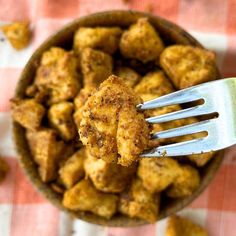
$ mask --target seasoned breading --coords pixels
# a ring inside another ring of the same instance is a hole
[[[39,174],[43,182],[48,182],[55,179],[57,175],[58,161],[62,155],[62,152],[64,148],[64,143],[61,141],[57,141],[56,138],[56,133],[54,130],[45,128],[35,131],[27,130],[26,135],[27,140],[33,157],[35,161],[39,166]]]
[[[149,138],[149,130],[148,125],[144,119],[144,115],[136,110],[136,105],[140,103],[141,99],[129,87],[124,84],[123,80],[115,76],[112,76],[101,84],[97,92],[92,95],[85,104],[82,121],[81,120],[79,132],[81,140],[87,147],[92,156],[102,159],[107,162],[117,162],[122,165],[127,166],[131,164],[134,161],[138,159],[139,155],[147,146]]]
[[[93,86],[87,86],[83,88],[82,88],[78,94],[75,98],[74,101],[75,107],[75,111],[73,115],[73,118],[76,125],[79,130],[79,128],[82,117],[84,106],[87,100],[96,90],[97,89]]]
[[[28,22],[15,22],[10,24],[2,26],[1,28],[6,37],[9,41],[13,48],[17,49],[15,50],[19,50],[23,49],[28,46],[29,43],[31,38],[31,33],[30,29],[29,24]]]
[[[153,194],[146,190],[142,184],[141,180],[137,178],[133,180],[130,190],[121,194],[118,207],[119,212],[120,212],[131,217],[135,217],[146,220],[147,221],[153,224],[156,220],[157,221],[159,209],[160,202],[160,198],[159,194]]]
[[[0,157],[0,183],[4,180],[9,170],[9,167],[7,163]]]
[[[90,180],[83,179],[73,187],[65,192],[64,194],[63,201],[63,205],[67,208],[73,210],[89,211],[94,213],[95,214],[106,218],[109,219],[114,215],[117,209],[118,198],[117,196],[113,194],[103,193],[98,191],[92,184]]]
[[[84,86],[91,85],[97,86],[106,79],[112,74],[113,62],[112,57],[108,54],[98,50],[95,50],[90,48],[86,48],[81,52],[81,56],[80,60],[83,77]]]
[[[40,103],[44,103],[47,100],[48,96],[48,91],[44,90],[38,90],[37,86],[34,84],[29,85],[26,89],[25,94],[27,97],[34,98],[36,102]]]
[[[133,88],[138,82],[139,81],[141,77],[137,72],[132,69],[128,67],[124,67],[120,66],[122,67],[117,67],[114,72],[115,75],[123,79],[126,85],[128,85],[128,86]]]
[[[13,120],[17,122],[25,128],[33,130],[37,128],[41,125],[42,118],[44,117],[45,112],[45,108],[39,103],[38,103],[33,99],[12,99],[11,101],[12,115]]]
[[[127,58],[132,58],[137,59],[145,63],[149,61],[153,61],[158,59],[160,55],[164,48],[164,45],[158,33],[153,26],[149,23],[147,18],[140,18],[136,23],[130,26],[128,30],[124,31],[121,38],[120,43],[120,50],[123,56]]]
[[[87,48],[91,48],[100,50],[110,54],[113,54],[117,49],[119,45],[119,41],[121,36],[122,31],[121,28],[117,27],[97,27],[93,28],[85,27],[80,27],[76,32],[74,36],[74,40],[73,45],[74,50],[79,53],[80,52],[84,49]]]
[[[167,224],[166,236],[208,236],[208,234],[205,229],[198,225],[185,218],[180,217],[175,215],[174,215],[170,217]]]
[[[124,166],[129,166],[133,162],[137,160],[141,152],[147,147],[149,140],[149,132],[150,132],[148,124],[146,122],[142,113],[138,113],[134,105],[127,105],[125,104],[122,108],[119,113],[119,117],[116,137],[117,143],[118,153],[120,154],[120,158],[118,159],[118,163]]]
[[[84,166],[86,174],[92,181],[95,187],[99,190],[103,192],[107,192],[116,193],[122,192],[130,182],[136,171],[136,164],[130,165],[132,166],[126,167],[122,166],[115,163],[108,163],[100,159],[95,158],[88,154],[88,155],[85,161]]]
[[[162,71],[158,70],[157,71],[153,71],[146,74],[135,87],[135,92],[139,94],[143,100],[144,101],[148,101],[167,94],[171,93],[175,91],[173,86],[169,80]],[[148,111],[150,116],[156,116],[165,114],[171,112],[176,111],[181,109],[182,108],[178,105],[174,105],[170,106],[167,106],[150,110]],[[164,125],[162,124],[155,124],[154,127]]]
[[[72,52],[68,52],[61,48],[57,47],[52,47],[47,51],[43,53],[41,60],[40,65],[36,72],[35,83],[40,91],[44,91],[49,97],[48,104],[52,104],[68,100],[74,98],[78,92],[80,86],[80,79],[79,75],[77,71],[78,64],[78,60]]]
[[[140,160],[138,169],[137,174],[140,178],[142,181],[145,188],[149,191],[153,193],[156,192],[160,192],[167,188],[170,184],[172,184],[179,175],[180,167],[177,161],[169,157],[163,157],[161,158],[148,158]]]
[[[197,169],[189,165],[180,165],[179,175],[178,176],[167,190],[167,196],[174,198],[190,196],[199,186],[200,184],[200,177]]]
[[[77,132],[75,124],[73,120],[72,114],[74,109],[74,107],[73,103],[69,102],[62,102],[53,105],[49,108],[48,113],[48,119],[51,126],[52,127],[56,130],[57,130],[60,136],[60,137],[66,141],[72,140],[75,136]]]
[[[204,49],[191,46],[177,45],[166,47],[160,57],[160,63],[162,67],[174,84],[177,89],[182,89],[205,82],[217,79],[217,69],[215,59],[215,55],[210,51]]]
[[[174,89],[172,84],[161,70],[155,70],[157,71],[153,71],[146,74],[135,87],[134,89],[136,93],[141,94],[153,94],[157,97],[159,97],[169,93],[174,92]]]
[[[68,159],[63,166],[59,169],[59,173],[60,179],[66,188],[69,189],[75,185],[84,175],[84,162],[86,155],[84,146],[83,148],[76,152],[70,157]]]

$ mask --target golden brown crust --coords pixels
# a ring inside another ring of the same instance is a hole
[[[136,171],[136,165],[134,164],[128,167],[121,166],[114,163],[108,163],[100,159],[95,158],[90,155],[89,154],[85,161],[84,166],[86,174],[92,181],[95,187],[99,190],[103,192],[107,192],[116,193],[122,192],[130,182],[132,178]]]
[[[86,48],[81,52],[81,56],[80,60],[83,77],[84,86],[96,86],[96,87],[106,79],[112,74],[113,62],[113,61],[112,57],[108,54],[98,50],[95,50],[90,48]]]
[[[83,147],[78,151],[74,153],[71,157],[70,156],[61,168],[60,168],[58,172],[60,177],[60,179],[66,188],[69,189],[75,185],[79,180],[83,178],[85,173],[84,170],[84,161],[86,157],[85,148]]]
[[[169,93],[174,92],[174,87],[165,75],[163,71],[159,70],[155,70],[157,71],[153,71],[146,74],[135,87],[134,89],[136,93],[141,94],[152,94],[156,96],[157,97],[159,97]]]
[[[95,86],[90,86],[88,85],[81,89],[77,96],[75,97],[74,101],[75,107],[75,111],[73,115],[73,118],[76,125],[79,130],[79,128],[82,117],[84,106],[87,100],[96,90]]]
[[[7,163],[1,158],[0,159],[0,183],[4,180],[9,170],[9,167]]]
[[[166,233],[166,236],[208,236],[208,233],[200,226],[196,224],[185,218],[180,217],[175,215],[174,215],[170,217],[168,221]]]
[[[23,126],[25,128],[33,130],[38,128],[41,124],[42,119],[45,113],[45,108],[40,104],[33,99],[12,99],[11,102],[12,114],[12,118],[17,122]]]
[[[137,72],[132,69],[128,67],[120,66],[122,67],[117,67],[114,72],[115,75],[123,79],[126,85],[127,85],[132,88],[138,83],[141,78],[141,77]]]
[[[164,190],[174,182],[179,175],[180,167],[177,161],[169,157],[164,157],[160,158],[149,158],[140,160],[140,163],[138,169],[137,174],[142,181],[145,188],[149,191],[153,193],[156,192],[160,192]]]
[[[77,132],[76,127],[74,123],[72,115],[74,108],[74,107],[73,103],[69,102],[63,102],[52,105],[49,109],[48,112],[48,118],[50,126],[57,130],[61,138],[67,141],[71,140],[75,137]]]
[[[153,26],[149,23],[147,18],[140,18],[136,23],[130,26],[128,30],[124,31],[121,38],[120,45],[120,50],[123,56],[127,58],[132,58],[137,59],[145,63],[149,61],[152,61],[157,60],[164,48],[164,45],[158,33]]]
[[[63,205],[67,208],[73,210],[89,211],[94,213],[95,214],[106,218],[109,219],[115,214],[117,208],[117,204],[118,198],[117,196],[113,194],[103,193],[98,191],[92,184],[90,180],[83,179],[73,187],[65,192],[64,194],[63,201]]]
[[[204,49],[199,48],[191,46],[177,45],[166,47],[160,57],[160,63],[162,67],[174,84],[177,89],[182,89],[205,82],[217,79],[217,68],[215,62],[215,55],[211,52]]]
[[[144,119],[144,116],[136,111],[136,105],[140,103],[141,99],[128,87],[124,84],[123,80],[115,76],[112,76],[101,84],[98,91],[89,98],[85,106],[83,114],[83,118],[81,122],[79,131],[81,140],[85,146],[86,144],[89,151],[94,157],[101,158],[107,162],[115,161],[125,166],[130,165],[132,161],[137,160],[139,155],[147,146],[149,135],[149,131],[148,126]],[[131,143],[131,146],[129,147],[122,143],[123,139],[127,143]],[[135,136],[136,135],[137,139],[134,143]],[[126,126],[127,122],[129,123],[129,127]]]
[[[119,117],[116,137],[117,143],[118,152],[120,156],[118,159],[118,163],[124,166],[129,166],[132,162],[136,161],[141,153],[147,148],[149,140],[149,134],[150,132],[149,127],[145,120],[143,113],[138,113],[134,105],[127,105],[125,104],[122,108],[119,113]]]
[[[159,210],[160,200],[160,196],[157,194],[153,194],[146,190],[142,184],[141,180],[137,178],[133,180],[130,190],[121,194],[118,209],[120,213],[127,215],[131,217],[135,217],[143,219],[151,223],[153,223],[158,220],[157,219]]]
[[[2,26],[1,28],[6,37],[9,41],[13,48],[17,49],[15,50],[19,50],[23,49],[28,46],[29,43],[31,38],[31,33],[30,29],[29,24],[28,22],[13,22],[15,23],[10,23],[12,24]]]
[[[43,182],[48,182],[55,179],[56,179],[58,166],[57,164],[62,154],[63,149],[65,144],[61,141],[57,141],[56,138],[56,133],[54,130],[45,128],[40,130],[34,131],[27,130],[26,135],[27,140],[33,157],[35,161],[39,166],[39,174]]]
[[[40,65],[36,72],[35,83],[40,91],[44,91],[49,96],[48,103],[49,105],[60,102],[68,100],[74,98],[78,92],[79,88],[81,87],[80,83],[80,79],[79,75],[77,71],[78,65],[78,60],[72,52],[68,52],[61,48],[57,47],[52,47],[47,51],[43,53],[41,60]]]
[[[115,52],[119,45],[119,41],[122,31],[119,27],[97,27],[93,28],[85,27],[80,27],[76,32],[74,36],[74,38],[73,47],[76,52],[81,52],[83,49],[87,48],[91,48],[95,49],[100,50],[107,53],[112,54]]]
[[[178,177],[174,180],[172,184],[167,190],[167,196],[174,198],[190,196],[199,186],[200,184],[200,177],[198,171],[193,167],[189,165],[181,165]]]

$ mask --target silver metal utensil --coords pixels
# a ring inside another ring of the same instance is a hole
[[[137,106],[138,110],[144,110],[157,108],[165,106],[180,104],[196,101],[202,99],[204,103],[196,106],[154,117],[147,118],[146,121],[152,124],[157,123],[161,123],[179,119],[215,113],[218,113],[218,117],[198,122],[193,124],[180,127],[155,133],[152,137],[154,139],[158,139],[169,138],[191,134],[205,131],[208,133],[206,137],[196,139],[188,141],[161,146],[155,148],[142,154],[141,157],[159,157],[164,155],[167,156],[179,156],[204,153],[223,149],[236,143],[236,78],[227,78],[202,84],[178,91],[146,102]]]

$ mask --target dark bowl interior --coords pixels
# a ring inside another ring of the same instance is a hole
[[[42,53],[53,46],[58,46],[69,49],[72,45],[73,35],[77,28],[83,26],[118,26],[126,28],[131,24],[136,22],[139,17],[148,17],[153,26],[157,29],[166,44],[178,44],[191,45],[201,47],[200,43],[180,27],[170,22],[159,17],[144,13],[129,11],[109,11],[90,15],[80,18],[65,26],[42,44],[34,53],[23,70],[15,92],[15,97],[23,98],[26,87],[32,83]],[[42,194],[46,198],[58,208],[65,211],[73,216],[82,220],[96,224],[111,226],[115,226],[126,227],[147,224],[145,221],[138,219],[132,219],[121,215],[117,215],[108,220],[90,213],[77,211],[71,211],[63,207],[61,203],[62,197],[51,189],[49,185],[42,182],[38,174],[36,165],[33,161],[25,135],[25,129],[13,121],[13,131],[15,143],[21,165],[25,173],[33,184]],[[212,160],[205,166],[201,170],[201,179],[202,179],[200,187],[189,197],[177,199],[166,199],[162,202],[159,217],[160,220],[180,210],[192,202],[207,186],[215,174],[222,162],[223,152],[218,152]]]

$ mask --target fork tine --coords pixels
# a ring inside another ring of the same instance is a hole
[[[163,131],[159,132],[156,133],[152,135],[152,139],[156,139],[156,138],[160,139],[165,138],[169,138],[181,136],[190,134],[197,133],[205,131],[208,131],[211,126],[215,124],[215,119],[213,119],[209,120],[203,121],[188,125]]]
[[[193,86],[192,88],[188,88],[183,90],[174,92],[170,94],[165,95],[155,99],[145,102],[142,104],[137,105],[137,108],[141,110],[150,109],[166,106],[179,104],[183,103],[190,102],[198,100],[202,98],[198,93],[194,93],[192,92],[194,88]]]
[[[193,107],[173,112],[158,116],[147,118],[146,121],[152,124],[155,123],[161,123],[179,119],[181,119],[196,116],[198,116],[211,113],[216,112],[213,106],[209,106],[205,104],[201,105],[200,105]]]
[[[210,140],[208,137],[203,137],[205,138],[201,138],[183,142],[168,145],[162,146],[160,146],[151,150],[140,155],[140,157],[151,157],[178,156],[190,155],[195,154],[199,154],[200,149],[202,153],[214,151],[215,151],[212,147]]]

